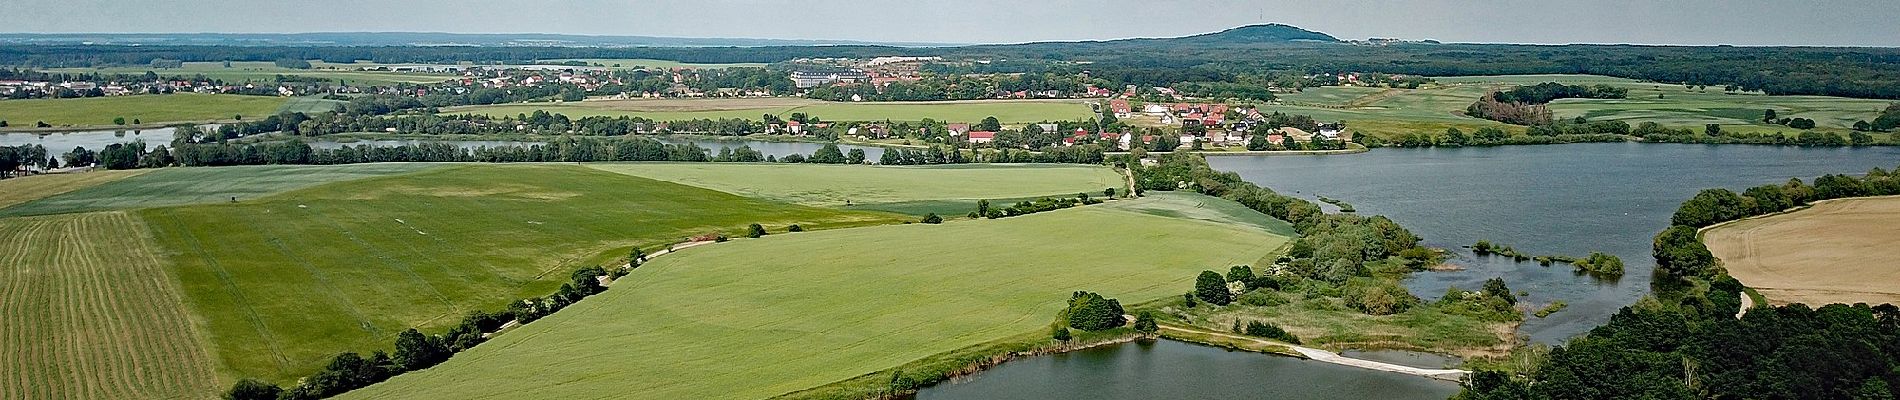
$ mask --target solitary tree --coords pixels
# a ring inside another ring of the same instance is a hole
[[[758,238],[767,235],[767,233],[761,224],[754,223],[749,225],[748,229],[747,238]]]
[[[647,255],[642,249],[635,247],[631,249],[629,256],[629,265],[632,267],[639,267],[646,259]]]
[[[997,131],[1001,129],[999,120],[995,116],[990,116],[985,118],[976,126],[972,129],[979,131]]]
[[[115,117],[112,122],[116,125],[125,125],[126,121],[124,117]]]
[[[803,232],[804,230],[801,225],[795,224],[791,224],[787,229],[788,232]]]
[[[1706,124],[1704,133],[1709,136],[1722,136],[1722,131],[1721,126],[1718,124]]]
[[[1196,286],[1196,296],[1201,300],[1218,305],[1228,305],[1231,301],[1231,293],[1229,292],[1225,281],[1220,274],[1212,271],[1204,271],[1197,277]]]
[[[922,218],[921,222],[927,224],[939,224],[943,221],[941,217],[934,213],[930,213]]]
[[[1777,112],[1772,109],[1765,109],[1763,116],[1763,122],[1768,123],[1775,123],[1778,119]]]
[[[1158,326],[1152,314],[1147,311],[1142,311],[1137,317],[1134,323],[1134,329],[1138,332],[1149,335],[1152,335],[1158,332]]]

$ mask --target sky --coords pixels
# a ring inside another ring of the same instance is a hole
[[[1248,24],[1283,23],[1351,39],[1378,37],[1488,43],[1614,43],[1703,45],[1900,46],[1900,0],[1654,0],[1566,0],[1558,1],[1480,0],[1365,1],[1361,0],[939,0],[807,0],[785,1],[731,0],[384,0],[5,0],[8,16],[0,33],[106,32],[184,32],[263,33],[389,31],[476,33],[546,33],[688,37],[852,40],[883,42],[985,43],[1163,37],[1205,33]]]

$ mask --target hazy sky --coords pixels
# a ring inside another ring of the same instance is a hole
[[[1246,24],[1278,22],[1356,40],[1374,36],[1469,42],[1900,46],[1900,0],[1765,1],[1761,0],[1574,0],[1552,1],[1477,0],[1355,1],[1351,0],[1191,1],[1157,0],[948,0],[936,1],[808,0],[786,1],[728,0],[664,1],[632,0],[44,0],[4,0],[7,17],[0,32],[272,32],[417,31],[472,33],[552,33],[694,37],[727,37],[969,43],[982,43],[1173,36],[1209,32]]]

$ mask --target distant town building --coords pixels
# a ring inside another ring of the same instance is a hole
[[[835,83],[859,83],[867,81],[872,77],[861,71],[852,70],[837,72],[819,72],[795,71],[790,76],[796,87],[801,89],[815,87]]]

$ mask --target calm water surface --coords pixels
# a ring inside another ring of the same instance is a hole
[[[1286,193],[1314,200],[1321,195],[1351,203],[1361,213],[1387,215],[1425,238],[1426,244],[1455,249],[1453,263],[1466,267],[1465,271],[1416,273],[1407,283],[1415,294],[1430,299],[1443,294],[1447,287],[1476,288],[1483,280],[1502,275],[1514,290],[1530,291],[1529,301],[1538,305],[1563,299],[1570,307],[1545,319],[1530,317],[1521,331],[1535,341],[1553,343],[1585,332],[1648,292],[1653,262],[1649,255],[1650,239],[1666,226],[1676,206],[1703,188],[1722,187],[1737,189],[1799,177],[1806,181],[1827,173],[1862,173],[1875,166],[1890,169],[1900,165],[1900,148],[1815,148],[1616,143],[1448,149],[1386,149],[1346,156],[1208,157],[1215,169],[1237,172],[1250,181]],[[1455,384],[1313,362],[1164,341],[1151,344],[1133,344],[1013,361],[959,382],[924,389],[918,397],[931,400],[1024,398],[1148,399],[1153,398],[1444,399],[1458,390]],[[1508,244],[1529,253],[1581,255],[1600,250],[1622,257],[1628,271],[1623,278],[1608,282],[1574,274],[1568,266],[1547,266],[1476,257],[1461,247],[1482,239]],[[1401,352],[1348,352],[1362,358],[1433,368],[1456,360]]]
[[[926,388],[917,395],[919,400],[978,399],[1445,399],[1459,389],[1455,383],[1399,374],[1378,372],[1300,359],[1234,351],[1167,340],[1121,344],[1066,353],[1015,360],[967,378]]]
[[[148,149],[161,145],[169,146],[174,137],[174,128],[164,127],[139,130],[133,129],[38,133],[20,132],[0,133],[0,146],[10,146],[38,144],[46,148],[48,154],[67,154],[77,147],[83,147],[97,152],[110,144],[119,143],[128,143],[139,140],[145,141]]]
[[[1805,181],[1827,173],[1863,173],[1873,167],[1900,167],[1900,148],[1813,148],[1731,145],[1610,143],[1446,149],[1385,149],[1345,156],[1209,157],[1213,168],[1240,173],[1245,179],[1281,192],[1311,199],[1321,195],[1351,203],[1359,213],[1387,215],[1423,237],[1428,245],[1457,249],[1453,263],[1466,267],[1465,271],[1416,273],[1407,283],[1415,295],[1436,299],[1451,285],[1471,290],[1490,277],[1503,276],[1512,289],[1530,292],[1530,301],[1539,305],[1562,299],[1569,307],[1544,319],[1529,317],[1521,331],[1538,342],[1558,342],[1606,322],[1611,313],[1648,293],[1654,263],[1649,254],[1652,236],[1667,227],[1669,217],[1680,203],[1704,188],[1725,187],[1739,191],[1747,187],[1800,177]],[[1525,253],[1582,256],[1594,250],[1617,255],[1626,263],[1626,276],[1613,282],[1577,275],[1566,265],[1542,267],[1533,262],[1515,263],[1499,257],[1479,258],[1462,248],[1479,240],[1508,244]]]

